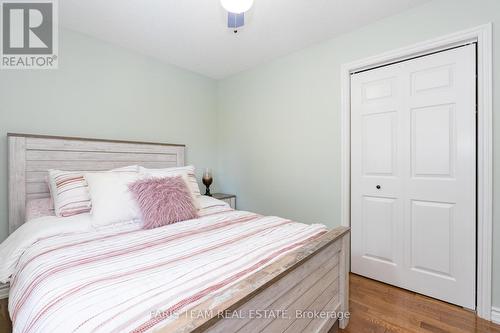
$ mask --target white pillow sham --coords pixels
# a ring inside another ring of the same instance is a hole
[[[85,178],[87,182],[92,202],[92,218],[94,226],[100,226],[140,219],[141,215],[140,210],[132,194],[129,190],[128,185],[138,180],[142,176],[138,173],[132,172],[96,172],[92,173],[85,173]]]
[[[52,199],[54,205],[55,215],[59,217],[66,217],[90,212],[92,207],[87,183],[84,177],[85,171],[67,171],[50,169],[52,170],[48,170],[48,183]],[[109,170],[112,172],[139,172],[139,166],[135,165]]]

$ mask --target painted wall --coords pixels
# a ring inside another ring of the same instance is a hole
[[[274,214],[309,223],[321,222],[331,226],[339,225],[340,207],[340,70],[341,64],[381,53],[393,49],[490,22],[494,22],[494,60],[498,59],[500,43],[500,0],[436,0],[427,4],[277,60],[218,82],[218,170],[219,180],[222,190],[238,194],[238,208],[269,214]],[[500,307],[500,213],[494,210],[494,304]],[[495,135],[494,160],[496,171],[494,177],[495,207],[500,207],[500,173],[498,167],[500,160],[500,136]],[[494,101],[495,105],[494,130],[500,132],[500,117],[496,115],[500,98],[500,89],[495,89]],[[500,80],[500,67],[494,63],[494,82]]]
[[[215,157],[216,85],[215,81],[152,59],[74,32],[62,30],[60,38],[60,65],[58,70],[38,71],[0,71],[0,241],[7,237],[7,132],[16,132],[75,136],[187,144],[187,161],[201,168],[215,166]]]

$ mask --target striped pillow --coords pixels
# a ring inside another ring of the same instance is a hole
[[[85,171],[70,171],[54,170],[52,169],[48,171],[49,176],[48,181],[51,194],[54,205],[55,215],[59,217],[67,217],[84,213],[90,213],[92,206],[87,182],[84,177]],[[126,167],[110,170],[113,172],[138,172],[138,166],[128,166]]]
[[[174,177],[179,175],[186,174],[187,176],[185,180],[193,196],[194,201],[197,208],[199,208],[199,200],[201,196],[200,190],[198,184],[195,173],[195,169],[194,166],[176,167],[167,168],[161,169],[148,169],[141,166],[139,168],[139,172],[146,176],[151,177],[157,178],[170,177]]]
[[[66,217],[84,213],[89,213],[91,210],[91,204],[90,195],[88,189],[88,185],[84,177],[82,172],[76,171],[49,170],[49,187],[53,199],[56,217]]]

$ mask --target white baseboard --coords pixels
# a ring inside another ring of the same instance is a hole
[[[500,324],[500,307],[492,307],[491,314],[491,321],[497,324]]]
[[[3,299],[8,298],[9,292],[9,285],[7,284],[0,284],[0,299]]]

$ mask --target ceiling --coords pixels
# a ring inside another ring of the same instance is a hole
[[[429,0],[255,0],[254,6],[246,15],[246,26],[236,34],[226,27],[226,15],[218,0],[65,0],[59,2],[61,26],[155,57],[166,62],[216,79],[220,79],[313,44],[330,38],[428,1]]]

